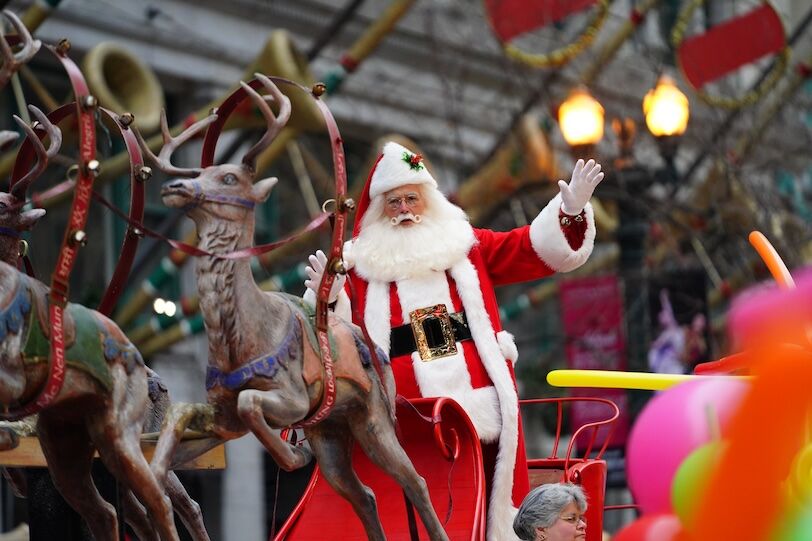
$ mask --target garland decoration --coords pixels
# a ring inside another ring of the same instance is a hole
[[[508,56],[517,61],[536,68],[558,67],[564,65],[583,52],[592,42],[605,21],[611,0],[598,0],[595,12],[587,26],[572,43],[548,53],[530,53],[519,48],[508,41],[500,30],[494,18],[494,10],[500,0],[484,0],[486,16],[497,38]],[[574,3],[580,5],[586,3],[582,0]]]

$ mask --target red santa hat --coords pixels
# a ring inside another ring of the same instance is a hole
[[[357,208],[353,230],[353,236],[357,236],[360,231],[362,221],[371,201],[375,198],[393,189],[410,184],[426,184],[436,189],[437,182],[429,172],[421,155],[413,152],[396,142],[390,141],[385,144],[381,154],[369,174]]]

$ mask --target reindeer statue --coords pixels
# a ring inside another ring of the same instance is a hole
[[[64,384],[52,402],[40,412],[36,422],[36,432],[55,484],[68,502],[85,520],[96,540],[115,540],[118,534],[117,520],[114,508],[100,497],[89,474],[95,449],[112,474],[132,490],[148,511],[154,528],[162,540],[178,540],[170,501],[152,473],[140,450],[140,435],[149,403],[147,370],[138,352],[118,327],[103,315],[79,305],[68,304],[64,322],[67,362]],[[36,398],[48,374],[48,287],[5,262],[16,261],[18,253],[13,231],[32,226],[45,212],[41,210],[21,211],[27,186],[45,170],[48,159],[56,154],[62,135],[38,109],[31,108],[41,126],[48,131],[51,143],[47,151],[32,129],[19,119],[15,118],[34,144],[38,163],[14,187],[12,193],[0,196],[0,215],[8,227],[0,237],[0,324],[0,403],[6,412]],[[159,539],[152,531],[145,531],[143,539]],[[8,437],[6,443],[13,445],[16,438]]]
[[[186,460],[218,442],[238,438],[250,430],[262,443],[280,467],[288,471],[304,466],[313,458],[307,448],[294,446],[282,439],[278,430],[301,422],[320,402],[323,386],[318,346],[315,342],[311,314],[300,298],[261,291],[254,281],[248,261],[208,255],[199,259],[197,271],[198,291],[209,343],[208,404],[173,404],[167,414],[151,467],[160,481],[174,460]],[[448,539],[429,499],[427,488],[397,440],[389,397],[394,397],[394,382],[389,365],[383,365],[384,382],[369,362],[370,353],[357,326],[331,316],[330,329],[335,346],[336,406],[325,419],[303,430],[324,476],[333,488],[350,502],[362,522],[370,540],[385,540],[372,492],[362,484],[352,468],[350,451],[356,441],[371,459],[399,483],[418,512],[432,540]],[[141,139],[143,151],[166,174],[183,178],[168,181],[161,190],[164,203],[171,207],[184,208],[197,227],[199,247],[213,254],[224,254],[253,245],[255,204],[266,200],[278,179],[270,178],[255,182],[255,158],[271,143],[290,117],[290,102],[267,77],[256,74],[270,95],[263,97],[246,84],[241,84],[269,123],[266,133],[244,156],[240,165],[225,164],[199,169],[172,166],[170,158],[175,149],[216,119],[216,114],[197,123],[173,139],[163,118],[164,146],[156,158]],[[180,439],[189,425],[201,427],[212,435],[207,442]],[[280,110],[275,116],[267,102],[275,101]]]
[[[38,121],[36,127],[47,132],[50,142],[47,152],[39,138],[22,120],[15,116],[15,120],[25,132],[34,146],[38,159],[37,166],[16,184],[10,193],[0,192],[0,261],[16,266],[22,251],[19,239],[22,233],[32,228],[47,212],[43,209],[25,209],[26,193],[31,184],[44,170],[48,161],[58,152],[61,140],[60,130],[36,107],[30,106],[31,112]],[[168,473],[166,488],[174,509],[195,541],[210,541],[204,524],[200,507],[188,494],[174,472]],[[141,429],[145,432],[155,432],[159,430],[170,401],[167,390],[156,373],[146,366],[149,400]],[[125,519],[141,540],[155,539],[157,535],[142,505],[135,498],[130,489],[124,492]],[[18,445],[18,435],[36,434],[37,415],[20,421],[0,423],[0,451],[10,450]],[[5,469],[6,474],[18,496],[26,497],[25,478],[15,469]],[[16,139],[18,134],[14,132],[0,132],[0,147]]]

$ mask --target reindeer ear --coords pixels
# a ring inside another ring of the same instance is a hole
[[[252,190],[254,197],[257,202],[264,202],[269,196],[273,188],[278,181],[277,177],[270,177],[254,183]]]
[[[29,210],[20,214],[20,219],[19,224],[20,228],[26,230],[30,230],[46,213],[45,209],[38,208],[36,209]]]

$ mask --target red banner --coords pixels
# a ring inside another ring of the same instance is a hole
[[[744,65],[752,63],[767,55],[779,52],[786,44],[785,34],[782,22],[779,16],[769,4],[764,5],[744,15],[715,26],[705,33],[685,39],[680,45],[678,51],[679,60],[686,78],[695,88],[700,88],[707,83],[718,79]]]
[[[562,309],[562,321],[566,340],[565,345],[568,368],[575,369],[624,370],[627,366],[626,359],[622,301],[617,276],[609,276],[580,278],[561,281],[559,289]],[[571,396],[592,396],[613,400],[620,409],[620,416],[617,420],[608,445],[614,447],[624,447],[629,429],[628,403],[626,391],[621,389],[591,389],[577,388],[572,390]],[[574,402],[570,413],[571,425],[573,430],[586,423],[606,418],[606,407],[599,404]],[[602,445],[606,438],[606,429],[600,429],[596,445]]]
[[[495,33],[504,43],[521,34],[559,21],[574,13],[581,11],[595,4],[597,0],[486,0],[485,5]]]

